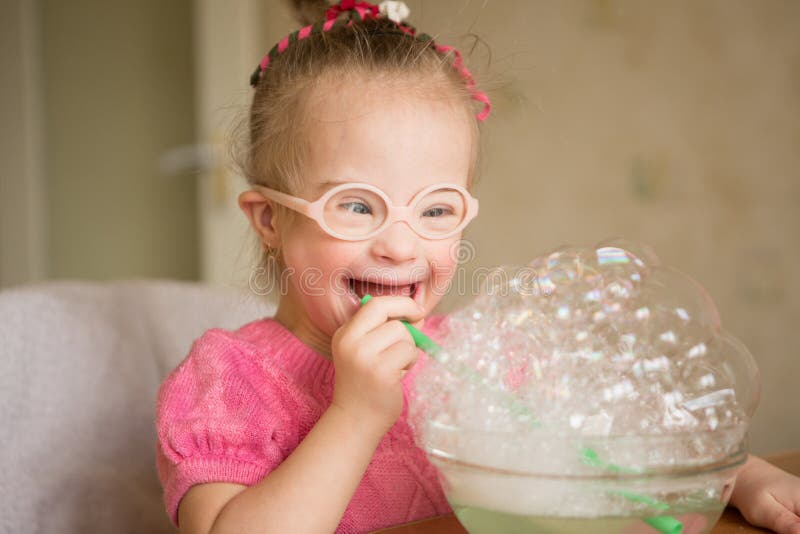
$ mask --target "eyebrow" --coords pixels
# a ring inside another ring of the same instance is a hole
[[[351,183],[353,181],[347,181],[330,180],[319,183],[316,188],[316,191],[321,193],[331,188],[331,187],[347,183]]]
[[[350,183],[347,181],[333,180],[329,180],[327,181],[322,182],[318,185],[321,187],[326,187],[330,185],[337,185],[346,183]]]

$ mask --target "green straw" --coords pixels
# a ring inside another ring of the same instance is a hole
[[[434,359],[443,364],[439,356],[443,348],[407,321],[401,320],[411,335],[416,346],[426,352]],[[655,516],[643,520],[648,524],[663,534],[681,534],[683,524],[672,516]],[[585,464],[606,469],[613,472],[634,473],[639,471],[602,461],[593,449],[586,447],[580,451],[582,460]],[[615,493],[633,502],[643,503],[660,510],[668,509],[669,505],[646,496],[626,491],[616,491]],[[458,370],[460,377],[465,378],[474,383],[482,383],[496,393],[511,397],[507,392],[493,388],[484,382],[478,373],[460,366]],[[511,411],[532,417],[530,410],[514,397],[508,399],[511,403]],[[367,293],[361,300],[361,306],[373,298]],[[532,418],[532,425],[539,426],[536,421]]]
[[[484,382],[480,374],[462,365],[458,365],[455,369],[453,365],[447,365],[448,369],[455,372],[458,377],[474,384],[481,384],[485,388],[497,395],[510,404],[510,410],[512,414],[525,416],[529,418],[534,426],[539,426],[529,409],[518,399],[508,392],[496,388]],[[424,351],[441,364],[445,365],[440,356],[443,348],[422,332],[405,320],[401,320],[411,335],[416,346]],[[366,294],[361,300],[362,306],[372,298],[371,294]]]
[[[645,522],[663,534],[681,534],[683,526],[682,522],[671,516],[654,516],[644,520]]]
[[[596,451],[588,447],[584,447],[580,452],[581,458],[584,464],[605,469],[612,472],[623,473],[637,473],[641,471],[635,469],[623,467],[615,464],[602,461]],[[648,524],[663,534],[681,534],[683,526],[681,522],[672,516],[663,515],[659,516],[655,516],[644,519],[644,522]],[[610,491],[610,493],[619,495],[632,502],[642,503],[658,510],[668,510],[670,506],[666,503],[650,497],[625,490]]]
[[[442,348],[434,341],[415,327],[403,319],[402,322],[408,330],[412,337],[415,343],[415,345],[436,359]],[[366,294],[361,300],[361,306],[373,298],[370,294]]]
[[[600,460],[599,456],[595,450],[585,446],[581,451],[581,459],[584,464],[605,469],[609,471],[623,473],[639,473],[640,470],[620,466]]]

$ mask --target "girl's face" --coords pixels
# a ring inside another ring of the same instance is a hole
[[[470,120],[474,120],[465,110],[445,100],[428,100],[408,95],[410,91],[371,84],[350,87],[345,90],[325,92],[312,101],[309,163],[300,197],[312,202],[340,183],[356,182],[373,185],[382,190],[395,205],[406,206],[416,193],[433,184],[452,183],[466,188],[473,142]],[[363,293],[407,295],[429,312],[442,297],[457,266],[454,250],[461,234],[438,240],[422,238],[406,222],[395,222],[373,237],[362,241],[343,241],[328,235],[314,220],[298,215],[290,226],[280,229],[280,247],[289,275],[288,293],[282,296],[276,317],[307,343],[327,354],[333,333],[353,316]],[[376,285],[363,282],[383,282]]]

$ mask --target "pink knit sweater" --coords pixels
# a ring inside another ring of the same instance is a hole
[[[334,383],[334,368],[331,362],[306,345],[273,318],[266,318],[249,323],[233,332],[221,329],[209,329],[193,345],[188,356],[168,377],[159,390],[157,412],[157,465],[167,511],[176,526],[179,502],[192,485],[210,482],[230,482],[253,486],[276,468],[300,443],[331,403]],[[423,451],[415,446],[407,418],[409,397],[414,378],[427,360],[421,350],[419,362],[403,377],[404,405],[402,415],[380,442],[365,473],[338,526],[336,533],[364,532],[451,512],[437,477],[437,471],[427,460]],[[426,318],[424,331],[434,339],[441,338],[444,316]]]

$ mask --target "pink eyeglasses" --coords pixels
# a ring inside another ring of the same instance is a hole
[[[316,221],[326,233],[341,240],[354,241],[370,239],[398,220],[405,222],[421,237],[429,239],[444,239],[460,232],[478,214],[478,200],[471,196],[465,188],[454,184],[437,184],[429,186],[415,195],[407,206],[396,206],[382,190],[369,184],[359,183],[346,183],[334,187],[313,202],[256,184],[252,187],[268,198]]]

